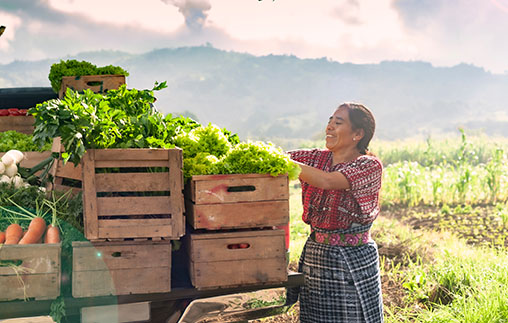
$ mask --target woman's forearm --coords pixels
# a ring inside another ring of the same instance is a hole
[[[350,185],[348,181],[344,175],[338,171],[334,172],[326,172],[321,170],[304,164],[299,162],[293,161],[301,167],[301,171],[299,178],[303,181],[308,183],[313,186],[323,189],[327,190],[340,189],[349,189]]]

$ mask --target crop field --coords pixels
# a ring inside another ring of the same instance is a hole
[[[469,137],[462,130],[456,138],[437,140],[395,142],[375,142],[371,149],[384,163],[383,185],[381,195],[381,214],[374,224],[371,234],[379,247],[385,315],[385,322],[508,322],[508,291],[505,287],[508,282],[508,167],[507,159],[508,140],[503,138]],[[299,183],[294,181],[291,186],[291,225],[290,268],[295,269],[309,230],[301,220],[302,210]],[[269,319],[274,322],[297,322],[298,310],[297,304],[286,316]]]

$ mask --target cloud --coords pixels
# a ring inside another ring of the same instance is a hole
[[[207,12],[211,9],[211,5],[208,0],[161,0],[166,3],[172,4],[177,7],[180,13],[182,13],[185,19],[185,23],[188,28],[192,30],[197,31],[201,30],[205,24],[208,14]]]
[[[360,17],[360,4],[358,0],[348,0],[333,10],[333,16],[337,17],[345,23],[349,25],[358,25],[363,23]]]

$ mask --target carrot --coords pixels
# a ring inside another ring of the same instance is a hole
[[[23,233],[23,230],[20,225],[16,223],[11,223],[7,228],[5,232],[6,237],[5,242],[6,245],[11,244],[17,244],[19,241]]]
[[[59,226],[54,226],[50,224],[47,228],[46,235],[44,241],[44,243],[59,243],[60,241],[60,233],[58,227]]]
[[[5,241],[5,233],[1,231],[0,232],[0,244],[4,243]]]
[[[30,244],[37,243],[37,242],[43,235],[46,229],[46,223],[44,219],[40,217],[34,217],[31,221],[27,231],[23,238],[19,241],[19,244]]]

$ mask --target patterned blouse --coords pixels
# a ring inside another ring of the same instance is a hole
[[[356,226],[362,226],[373,223],[379,213],[379,192],[381,187],[382,169],[382,164],[379,159],[373,156],[363,155],[352,161],[332,165],[333,157],[331,151],[323,149],[302,149],[288,152],[292,159],[307,165],[329,172],[339,171],[346,177],[350,184],[350,190],[324,190],[301,181],[302,188],[303,220],[313,228],[334,231],[348,230]]]

